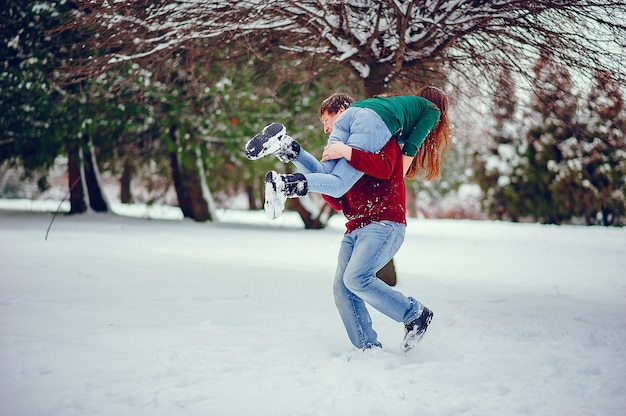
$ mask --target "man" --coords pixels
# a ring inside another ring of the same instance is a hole
[[[402,347],[407,353],[421,340],[433,316],[432,312],[414,298],[405,296],[376,278],[376,272],[392,258],[403,242],[406,228],[406,198],[404,184],[404,170],[398,141],[393,140],[387,142],[379,153],[372,153],[353,148],[340,141],[331,142],[324,150],[326,160],[343,160],[362,174],[353,186],[343,195],[337,198],[324,195],[325,200],[334,208],[342,211],[348,220],[338,256],[338,264],[333,286],[335,302],[349,338],[354,346],[361,349],[378,348],[382,346],[373,327],[366,303],[396,321],[404,323],[405,332]],[[279,157],[287,156],[299,167],[302,176],[322,170],[322,163],[303,149],[292,139],[283,141],[283,145],[272,151]],[[320,117],[326,131],[332,123],[332,115],[320,110]]]

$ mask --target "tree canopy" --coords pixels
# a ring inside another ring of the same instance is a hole
[[[89,28],[95,34],[88,43],[92,49],[106,51],[100,56],[94,55],[76,65],[77,73],[93,73],[126,61],[154,61],[183,47],[206,55],[225,43],[238,43],[254,52],[262,50],[268,44],[278,45],[286,55],[308,56],[311,69],[328,61],[340,62],[361,77],[368,96],[383,92],[398,78],[411,80],[446,79],[450,73],[461,74],[469,83],[479,79],[496,80],[503,62],[525,77],[532,76],[529,70],[542,51],[550,50],[558,65],[577,69],[590,80],[599,69],[607,70],[618,82],[626,83],[626,69],[622,63],[626,60],[626,4],[621,0],[595,0],[573,1],[549,0],[435,0],[420,2],[405,0],[318,1],[314,0],[249,1],[231,0],[192,2],[181,0],[136,0],[121,2],[93,1],[76,3],[80,11],[71,25]],[[207,43],[205,39],[218,40]]]

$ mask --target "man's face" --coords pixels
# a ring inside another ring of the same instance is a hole
[[[341,109],[336,113],[332,114],[327,111],[324,112],[320,117],[320,121],[322,122],[324,131],[326,133],[330,133],[332,130],[336,121],[339,116],[344,110],[345,109]]]

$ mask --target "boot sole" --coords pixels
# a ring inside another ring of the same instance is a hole
[[[285,135],[286,131],[285,127],[279,123],[272,123],[264,128],[262,132],[258,134],[248,141],[245,147],[246,157],[250,160],[255,160],[267,155],[275,152],[280,149],[280,139]]]

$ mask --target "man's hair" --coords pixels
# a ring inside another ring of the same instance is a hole
[[[337,114],[341,109],[345,110],[356,100],[349,95],[345,93],[335,93],[330,96],[324,100],[320,106],[318,113],[318,117],[321,117],[323,113],[327,112],[330,114]]]

